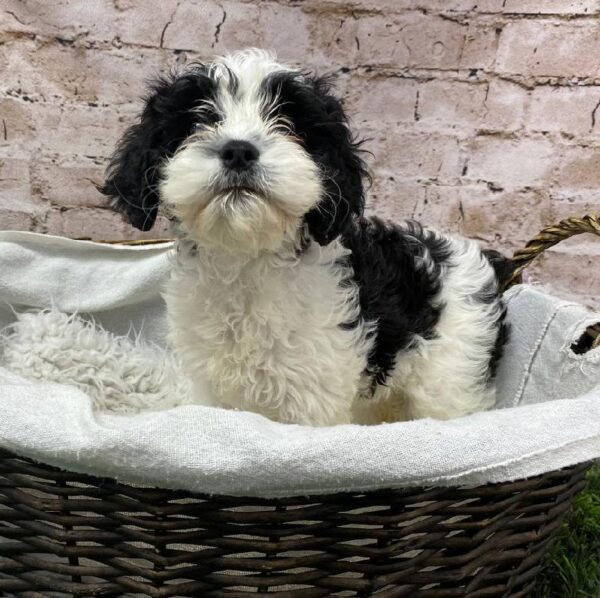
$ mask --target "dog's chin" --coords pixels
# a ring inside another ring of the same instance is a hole
[[[233,254],[240,254],[254,256],[266,251],[274,252],[279,250],[289,241],[293,240],[300,224],[299,219],[285,212],[266,195],[254,189],[243,187],[233,187],[216,192],[209,200],[190,207],[178,215],[183,231],[201,247]]]

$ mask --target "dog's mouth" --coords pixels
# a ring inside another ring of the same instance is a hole
[[[234,186],[230,186],[223,188],[222,193],[241,194],[251,194],[255,195],[260,194],[258,190],[252,187],[245,185],[236,185]]]
[[[216,197],[229,204],[235,202],[241,202],[257,200],[264,200],[267,198],[264,191],[255,186],[247,184],[227,184],[229,185],[224,185],[216,192]]]

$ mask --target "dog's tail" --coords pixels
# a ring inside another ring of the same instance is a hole
[[[499,288],[503,289],[506,284],[510,281],[514,270],[514,261],[495,250],[489,249],[484,249],[482,252],[494,270],[497,278]]]

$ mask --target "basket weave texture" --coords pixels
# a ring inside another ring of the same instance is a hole
[[[237,498],[131,486],[106,479],[64,471],[0,450],[0,594],[10,596],[132,596],[309,598],[327,596],[429,597],[519,597],[528,595],[545,554],[575,494],[583,488],[587,463],[518,481],[467,488],[425,488],[276,499]],[[515,256],[515,278],[544,248],[578,232],[600,233],[599,218],[589,216],[582,219],[570,219],[544,231]],[[598,341],[597,331],[591,330],[593,344]]]

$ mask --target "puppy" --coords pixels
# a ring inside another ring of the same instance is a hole
[[[322,425],[429,417],[450,419],[494,405],[493,367],[504,338],[503,311],[494,267],[474,242],[442,235],[412,222],[393,224],[363,216],[365,167],[340,102],[333,94],[327,81],[279,64],[270,53],[248,49],[155,81],[138,122],[126,132],[111,161],[102,190],[137,229],[151,229],[160,206],[174,221],[179,242],[172,275],[165,293],[172,343],[194,388],[203,395],[208,381],[217,405],[257,412],[281,422]],[[500,272],[506,260],[493,256]]]

